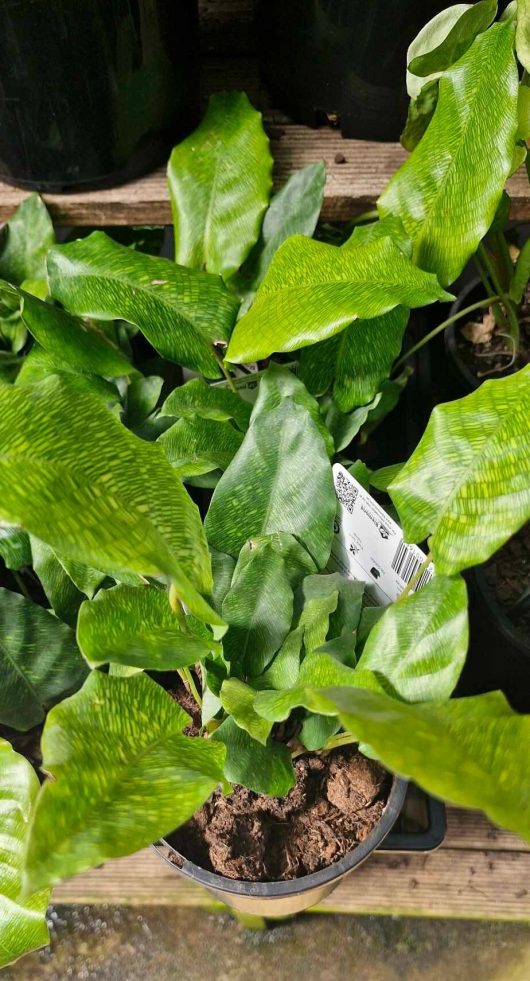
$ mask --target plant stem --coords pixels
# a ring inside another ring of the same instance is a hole
[[[178,670],[178,673],[181,679],[192,695],[198,706],[202,709],[202,698],[196,686],[191,672],[189,668],[183,668]]]
[[[514,342],[515,349],[518,353],[519,347],[519,324],[516,312],[509,296],[504,292],[494,265],[483,243],[480,243],[477,251],[488,272],[492,283],[498,294],[503,304],[506,314],[508,320],[507,329]]]
[[[420,341],[405,353],[394,365],[393,371],[395,371],[408,361],[409,358],[440,333],[460,319],[479,309],[483,309],[489,306],[495,301],[499,300],[500,296],[493,296],[481,301],[479,301],[461,310],[444,321],[430,332]]]
[[[506,238],[502,230],[493,233],[493,240],[495,243],[497,249],[498,257],[503,266],[505,277],[505,281],[503,284],[504,289],[508,289],[514,272],[514,265],[511,258]]]
[[[240,395],[240,394],[235,384],[232,376],[230,372],[226,366],[223,357],[214,345],[213,349],[214,355],[229,386],[235,394]]]
[[[31,596],[25,584],[21,575],[14,571],[12,571],[13,578],[19,587],[23,595],[29,600],[31,600]]]
[[[424,561],[416,573],[409,582],[398,598],[397,602],[398,602],[407,597],[414,589],[420,581],[424,573],[432,561],[432,555],[430,551]]]
[[[474,260],[475,265],[483,286],[489,298],[494,296],[495,292],[488,278],[488,275],[477,253],[475,253]],[[492,309],[495,319],[498,328],[503,331],[507,329],[508,326],[501,307],[498,303],[492,303]]]
[[[174,583],[172,581],[169,590],[169,604],[174,614],[182,625],[185,623],[185,613]]]

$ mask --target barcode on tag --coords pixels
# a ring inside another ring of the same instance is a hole
[[[391,567],[398,575],[402,579],[404,584],[408,584],[416,575],[425,559],[417,555],[417,549],[400,542],[392,560]],[[415,587],[415,591],[421,589],[433,576],[432,570],[426,569]]]
[[[366,582],[366,599],[378,605],[385,605],[396,600],[418,573],[425,561],[425,555],[418,546],[404,543],[402,529],[349,472],[341,464],[334,464],[333,471],[338,506],[333,547],[329,567],[330,571],[338,571],[351,578]],[[423,572],[418,582],[413,585],[414,593],[422,588],[435,575],[432,562]]]

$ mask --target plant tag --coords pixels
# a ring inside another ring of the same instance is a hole
[[[396,600],[417,572],[425,560],[425,553],[415,545],[405,545],[401,528],[347,470],[340,464],[335,464],[332,470],[339,504],[336,517],[335,534],[328,568],[353,579],[366,582],[367,586],[366,593],[368,601],[375,605],[386,605]],[[434,567],[431,563],[415,587],[414,592],[422,588],[434,576]]]

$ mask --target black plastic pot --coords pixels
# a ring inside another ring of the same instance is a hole
[[[287,916],[300,912],[319,903],[339,884],[340,880],[360,865],[382,843],[393,827],[401,811],[407,791],[407,781],[394,777],[388,801],[380,821],[365,841],[358,845],[340,861],[316,873],[293,880],[267,883],[237,881],[206,871],[188,860],[178,852],[165,840],[155,847],[159,856],[176,871],[209,890],[219,900],[240,912],[267,917]]]
[[[258,50],[262,75],[275,103],[297,121],[313,126],[326,121],[339,125],[345,137],[387,141],[398,140],[406,119],[408,102],[405,84],[406,51],[410,43],[425,23],[449,4],[443,0],[341,0],[257,0]]]
[[[198,113],[198,33],[197,0],[0,0],[0,178],[30,188],[55,192],[75,187],[110,185],[142,174],[165,160],[173,144],[194,126]]]
[[[470,649],[457,691],[457,695],[471,695],[499,689],[503,691],[514,708],[522,712],[530,712],[530,637],[525,639],[517,631],[497,601],[493,588],[488,584],[482,566],[471,570],[466,576],[470,592]]]

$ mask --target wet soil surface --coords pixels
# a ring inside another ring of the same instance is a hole
[[[51,949],[29,955],[2,972],[2,981],[197,981],[261,981],[269,978],[279,981],[439,981],[460,977],[466,981],[527,981],[530,976],[530,924],[459,921],[387,917],[306,915],[257,933],[242,929],[228,914],[211,914],[203,910],[171,908],[122,908],[101,906],[97,907],[59,907],[50,909]]]
[[[362,756],[356,748],[348,747],[323,756],[302,756],[296,762],[297,784],[285,798],[274,798],[258,795],[240,786],[226,798],[218,792],[191,820],[167,839],[179,852],[203,868],[231,878],[247,881],[282,881],[313,873],[336,862],[366,838],[381,818],[391,788],[391,778],[380,765]]]
[[[494,591],[497,601],[515,628],[518,635],[530,645],[530,524],[528,524],[501,548],[485,567],[485,578]]]

